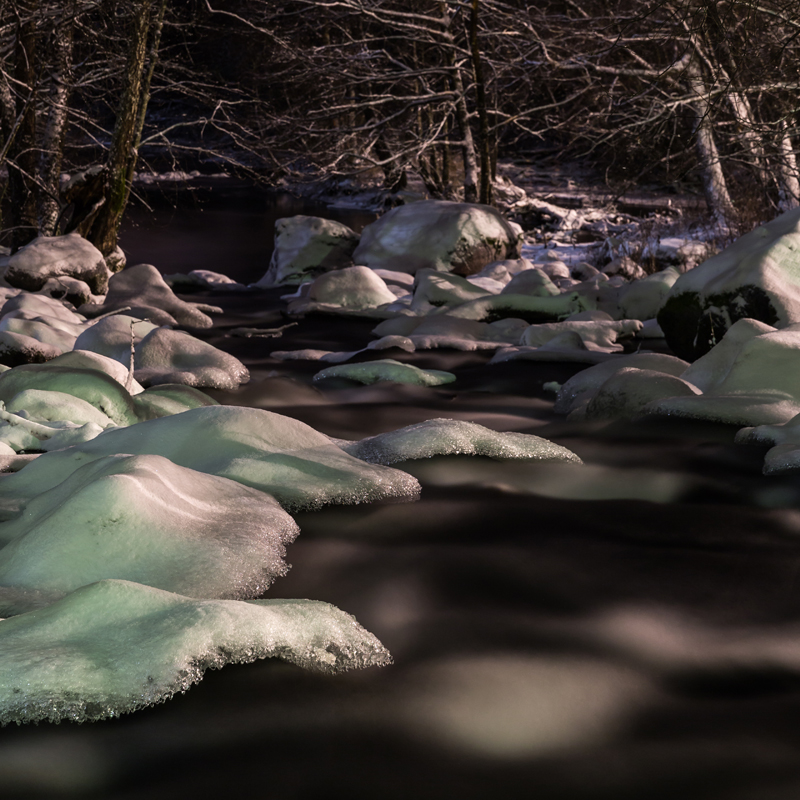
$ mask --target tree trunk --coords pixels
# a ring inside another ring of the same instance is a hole
[[[781,125],[777,171],[777,178],[779,193],[779,210],[784,211],[797,207],[800,202],[800,180],[798,176],[798,167],[789,132],[786,122],[782,121]]]
[[[722,168],[719,154],[713,134],[712,121],[710,115],[710,103],[706,95],[706,86],[697,64],[693,64],[686,70],[690,90],[697,98],[691,105],[695,118],[696,147],[707,204],[717,225],[726,228],[730,226],[735,214],[735,208],[727,188],[727,184]]]
[[[476,84],[476,101],[479,123],[480,177],[480,183],[479,202],[489,206],[492,202],[491,164],[492,160],[484,76],[478,39],[478,20],[479,0],[472,0],[471,7],[469,34],[473,71]]]
[[[475,203],[478,199],[478,167],[476,153],[469,120],[469,115],[461,72],[461,68],[458,64],[454,47],[455,43],[450,28],[450,18],[448,14],[446,4],[441,4],[444,29],[443,34],[455,97],[455,115],[461,138],[461,142],[464,172],[464,202]]]
[[[106,162],[106,183],[105,200],[87,236],[106,257],[116,249],[118,229],[129,197],[131,179],[137,162],[139,145],[149,91],[148,78],[145,74],[145,66],[148,54],[147,44],[153,0],[142,0],[133,12],[130,31],[130,45],[126,60],[122,93],[110,149]],[[151,45],[150,51],[152,68],[157,54]],[[154,43],[160,32],[158,23],[154,35]],[[167,1],[162,0],[161,16]]]
[[[58,198],[64,139],[67,120],[67,107],[70,91],[70,75],[72,60],[75,0],[66,4],[60,18],[56,21],[50,38],[51,62],[50,79],[51,83],[48,95],[49,107],[42,140],[38,171],[40,188],[37,205],[38,232],[45,235],[54,235],[60,209]]]

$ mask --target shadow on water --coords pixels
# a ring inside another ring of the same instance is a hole
[[[189,272],[196,269],[204,269],[223,273],[242,283],[257,282],[267,271],[273,248],[274,226],[276,219],[297,215],[321,216],[339,221],[359,232],[376,218],[376,214],[356,209],[332,208],[283,192],[255,186],[233,179],[219,178],[167,184],[137,186],[121,228],[119,240],[130,264],[151,262],[164,274]]]

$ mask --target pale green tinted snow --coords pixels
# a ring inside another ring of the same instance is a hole
[[[391,657],[378,641],[347,614],[325,603],[306,600],[241,601],[225,600],[197,600],[129,582],[112,580],[85,586],[49,606],[1,621],[0,723],[69,719],[79,721],[115,716],[166,699],[200,680],[206,668],[276,656],[302,667],[330,671],[388,663]]]

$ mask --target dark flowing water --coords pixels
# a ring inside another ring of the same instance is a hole
[[[669,421],[604,425],[573,425],[554,415],[544,382],[566,380],[579,366],[522,362],[489,366],[487,353],[385,351],[358,358],[386,357],[456,373],[456,382],[433,389],[386,384],[312,383],[317,363],[271,359],[274,349],[356,349],[368,342],[372,322],[310,315],[278,340],[231,338],[226,331],[240,325],[270,327],[282,323],[280,290],[240,295],[196,295],[225,309],[205,339],[243,359],[254,379],[239,391],[213,393],[221,402],[256,406],[295,417],[330,435],[354,439],[438,416],[469,420],[494,428],[540,434],[574,450],[586,465],[525,464],[464,457],[442,457],[396,465],[418,476],[424,490],[418,503],[339,507],[297,515],[302,535],[288,550],[293,570],[270,589],[270,597],[305,597],[333,602],[356,617],[393,652],[395,665],[329,678],[273,662],[227,667],[172,701],[127,717],[94,724],[8,728],[0,731],[0,797],[177,798],[253,796],[283,799],[328,797],[418,799],[672,800],[676,798],[795,800],[800,794],[800,497],[797,479],[765,479],[760,472],[763,449],[733,445],[734,428]],[[122,237],[132,261],[151,261],[165,272],[236,265],[246,281],[260,277],[268,260],[269,215],[282,212],[235,194],[228,207],[161,209],[154,219],[134,215]]]
[[[290,195],[249,186],[233,179],[219,178],[192,181],[188,190],[184,184],[167,184],[139,187],[124,220],[119,239],[129,264],[152,263],[164,273],[186,273],[195,269],[205,269],[222,273],[244,284],[257,282],[266,272],[273,248],[274,224],[278,218],[302,214],[328,217],[342,222],[358,232],[375,219],[374,214],[354,209],[331,209]]]

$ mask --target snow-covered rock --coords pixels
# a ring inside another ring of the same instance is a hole
[[[91,441],[62,450],[42,454],[19,471],[0,480],[0,515],[7,519],[15,515],[28,499],[56,485],[77,469],[90,461],[119,453],[161,455],[178,465],[209,474],[229,478],[273,495],[285,508],[315,508],[331,503],[363,503],[385,498],[414,499],[419,491],[419,484],[411,475],[387,467],[370,466],[350,456],[332,444],[328,438],[301,422],[269,411],[244,407],[212,405],[103,432]]]
[[[741,318],[752,318],[780,328],[800,322],[800,208],[789,211],[743,236],[723,251],[681,276],[674,284],[658,316],[658,321],[672,350],[682,358],[693,360],[707,352],[717,343],[732,324]]]
[[[40,236],[11,256],[4,276],[6,281],[13,286],[32,292],[36,292],[43,288],[49,279],[64,276],[78,279],[86,283],[94,294],[99,295],[105,294],[108,286],[109,272],[102,254],[97,248],[77,233],[71,233],[63,236]]]
[[[620,318],[646,320],[655,318],[661,309],[672,287],[680,275],[676,267],[669,267],[661,271],[634,281],[620,289],[617,295],[617,300]]]
[[[332,378],[344,378],[364,384],[370,384],[382,381],[387,381],[410,384],[420,386],[436,386],[446,384],[454,381],[456,376],[451,373],[438,370],[423,370],[413,365],[401,363],[391,359],[380,359],[374,361],[352,364],[345,364],[329,367],[315,374],[313,379],[317,381]]]
[[[342,223],[318,217],[298,215],[293,217],[278,219],[275,224],[275,237],[273,253],[267,273],[252,287],[265,289],[281,285],[298,284],[313,278],[329,270],[353,266],[353,253],[360,239],[359,235]]]
[[[66,593],[96,581],[111,578],[129,580],[193,597],[224,598],[256,597],[288,569],[283,560],[286,546],[299,532],[294,520],[268,495],[234,481],[190,470],[156,455],[115,455],[90,462],[69,475],[62,483],[37,495],[27,504],[23,515],[0,526],[0,585]]]
[[[478,424],[450,419],[434,419],[411,425],[404,428],[370,437],[354,442],[336,441],[344,450],[357,458],[372,463],[388,465],[403,461],[421,459],[441,455],[475,455],[504,460],[508,459],[581,462],[580,458],[571,451],[546,439],[533,435],[513,432],[509,433],[496,432]]]
[[[620,340],[633,337],[642,327],[642,323],[637,320],[613,321],[566,321],[554,323],[532,325],[525,329],[520,339],[520,345],[531,347],[538,347],[566,332],[570,331],[578,334],[587,349],[608,352],[621,352],[623,348]]]
[[[159,325],[169,324],[200,328],[210,328],[213,324],[211,319],[202,309],[210,310],[211,307],[186,302],[177,297],[154,266],[146,264],[139,264],[127,268],[111,277],[108,283],[108,293],[103,304],[88,304],[80,307],[80,313],[92,317],[123,309],[130,309],[129,313],[141,319],[148,319]]]
[[[390,656],[381,643],[347,614],[325,603],[307,600],[196,600],[127,581],[108,580],[83,587],[47,607],[1,621],[0,635],[4,680],[0,688],[0,724],[60,720],[85,721],[117,716],[166,699],[198,682],[206,669],[273,656],[306,668],[331,672],[351,668],[390,663]]]
[[[125,367],[130,366],[131,351],[144,337],[157,328],[153,323],[120,313],[101,319],[89,327],[75,339],[74,349],[93,352],[115,360]]]
[[[428,200],[400,206],[388,212],[364,229],[360,242],[352,257],[356,264],[411,273],[427,268],[464,275],[476,274],[492,261],[519,258],[523,231],[517,225],[508,221],[495,209],[489,206],[434,200]]]
[[[222,389],[235,389],[249,380],[249,371],[237,358],[184,332],[161,327],[150,331],[135,347],[134,363],[136,380],[143,386],[152,386],[158,384],[184,384],[189,386]]]

